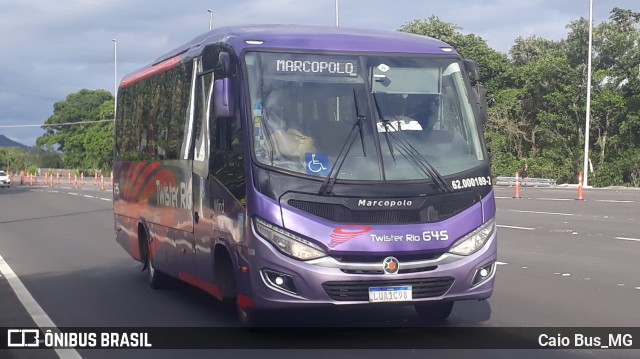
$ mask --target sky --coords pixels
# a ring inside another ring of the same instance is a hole
[[[72,0],[0,0],[0,112],[0,134],[31,147],[44,131],[39,127],[8,128],[3,126],[42,125],[53,113],[54,103],[65,100],[66,96],[82,89],[114,91],[114,77],[119,81],[127,74],[150,62],[158,56],[209,30],[209,9],[213,10],[213,26],[278,23],[287,24],[306,24],[335,26],[335,0]],[[560,40],[567,36],[566,24],[589,15],[589,0],[339,0],[339,25],[349,27],[394,30],[415,19],[426,19],[433,15],[462,28],[461,32],[475,34],[485,39],[492,48],[507,54],[517,37],[537,36],[552,40]],[[608,19],[611,9],[618,7],[640,12],[640,0],[594,0],[594,24]],[[115,71],[114,38],[117,42],[117,75]]]

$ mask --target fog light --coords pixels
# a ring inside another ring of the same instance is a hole
[[[476,270],[473,280],[471,284],[473,286],[475,286],[483,282],[492,277],[492,276],[494,269],[495,264],[491,262],[491,264],[486,265]]]
[[[294,280],[292,276],[267,269],[263,269],[260,273],[264,283],[269,287],[274,290],[288,294],[297,294],[297,289]]]

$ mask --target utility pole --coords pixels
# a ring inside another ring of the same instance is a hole
[[[112,39],[112,40],[114,47],[114,121],[115,121],[117,106],[117,97],[118,83],[117,62],[117,41],[116,39]]]
[[[583,183],[584,187],[588,187],[589,159],[589,146],[590,124],[591,91],[592,71],[591,69],[592,65],[592,49],[593,15],[593,0],[590,0],[589,11],[588,53],[587,76],[587,89],[586,108],[585,131],[583,174]]]

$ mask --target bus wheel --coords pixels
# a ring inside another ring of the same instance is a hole
[[[249,328],[259,327],[263,325],[263,316],[261,312],[253,309],[244,308],[240,306],[239,302],[236,299],[236,307],[238,318],[242,326]]]
[[[143,231],[140,238],[141,240],[143,264],[143,272],[146,268],[149,285],[154,289],[163,289],[169,287],[170,279],[166,274],[156,269],[153,264],[153,261],[150,256],[149,251],[149,243]]]
[[[430,303],[416,304],[415,309],[417,313],[420,318],[427,321],[434,322],[443,321],[448,318],[452,310],[454,302],[438,302],[434,303]]]

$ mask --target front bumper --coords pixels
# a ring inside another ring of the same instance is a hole
[[[293,259],[282,254],[266,241],[260,238],[254,231],[255,251],[248,262],[250,275],[245,278],[249,285],[245,287],[245,295],[251,296],[254,309],[272,309],[301,306],[361,305],[368,304],[368,288],[404,285],[411,285],[413,289],[413,301],[394,303],[402,305],[433,301],[479,300],[489,298],[493,292],[497,246],[496,230],[481,250],[469,256],[459,256],[446,253],[438,258],[421,261],[400,262],[400,268],[412,269],[405,273],[391,274],[376,274],[375,268],[382,269],[382,263],[342,263],[330,257],[323,258],[306,262]],[[477,275],[482,268],[490,269],[488,275],[478,282]],[[283,284],[279,285],[275,281],[277,274],[281,274]]]

